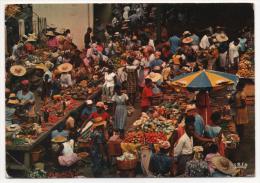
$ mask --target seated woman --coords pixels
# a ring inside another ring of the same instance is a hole
[[[67,130],[65,130],[65,125],[63,122],[56,130],[52,131],[51,135],[52,139],[58,136],[62,136],[68,138],[69,136],[69,131]]]
[[[89,100],[85,101],[85,107],[83,109],[81,113],[81,118],[83,121],[89,118],[89,117],[92,113],[97,111],[96,107],[94,105],[93,107],[93,102],[92,100]]]
[[[221,114],[218,112],[214,112],[211,116],[212,125],[206,125],[205,128],[205,135],[208,137],[213,138],[217,137],[220,133],[221,131],[221,127],[219,125],[221,117]]]
[[[59,149],[58,152],[59,155],[58,158],[59,165],[67,167],[69,167],[74,164],[78,161],[79,161],[80,158],[78,157],[76,153],[74,153],[74,140],[70,140],[61,144]]]
[[[212,144],[210,147],[209,152],[206,156],[205,161],[207,161],[210,174],[213,177],[229,177],[237,175],[238,171],[230,160],[222,156],[218,153],[218,147],[216,144]]]
[[[12,124],[14,123],[14,119],[16,112],[16,105],[20,102],[17,99],[15,94],[13,93],[12,92],[9,96],[9,98],[6,105],[6,111],[5,109],[6,118],[5,118],[6,120],[6,124],[7,126]]]
[[[34,108],[35,102],[35,98],[34,93],[29,90],[29,82],[28,80],[24,80],[21,82],[22,86],[22,90],[19,90],[17,93],[17,98],[21,101],[20,105],[22,105],[22,107],[26,110],[28,110],[28,112],[27,114],[29,118],[32,117],[32,118],[36,116]]]
[[[149,166],[149,170],[156,176],[169,176],[169,175],[173,169],[173,161],[174,159],[168,155],[170,147],[170,143],[167,141],[161,141],[160,144],[160,151],[157,153],[155,154],[154,152],[151,156]]]
[[[96,119],[96,118],[101,117],[103,121],[108,121],[110,119],[110,115],[104,110],[107,110],[107,106],[102,102],[98,102],[97,101],[96,106],[97,111],[92,113],[89,117],[88,121],[89,120]]]
[[[78,128],[79,124],[78,124],[80,120],[78,118],[78,113],[74,111],[74,113],[73,111],[67,119],[65,123],[65,128],[68,132],[69,130],[69,135],[74,139],[76,139],[77,135],[77,131],[76,129]]]

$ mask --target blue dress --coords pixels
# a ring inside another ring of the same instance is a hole
[[[180,43],[180,38],[176,37],[178,36],[173,36],[171,37],[170,37],[169,41],[170,43],[170,47],[171,45],[170,49],[173,54],[176,54],[176,52],[178,48],[179,47],[181,42]]]
[[[126,101],[128,100],[128,96],[125,94],[121,94],[123,95],[119,96],[116,94],[112,97],[112,101],[116,103],[115,118],[114,123],[113,125],[115,129],[120,129],[120,130],[124,129],[125,123],[126,123],[127,115],[127,110]]]

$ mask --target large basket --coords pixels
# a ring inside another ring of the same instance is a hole
[[[118,169],[121,170],[132,170],[136,168],[137,163],[137,159],[132,159],[134,160],[121,160],[123,161],[119,160],[116,160],[117,166]]]

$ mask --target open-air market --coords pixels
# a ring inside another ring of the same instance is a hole
[[[255,177],[255,76],[254,13],[253,4],[246,3],[184,4],[175,4],[6,4],[5,9],[5,114],[6,174],[8,178],[110,178],[129,177],[133,178],[229,177]]]

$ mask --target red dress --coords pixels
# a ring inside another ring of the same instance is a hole
[[[142,93],[141,106],[142,107],[148,107],[152,104],[151,103],[149,98],[152,96],[153,96],[153,94],[152,89],[145,86]]]
[[[98,112],[93,112],[90,116],[89,118],[92,119],[94,119],[98,117],[102,117],[103,120],[106,121],[108,120],[110,116],[109,115],[107,112],[105,112],[101,114],[97,113]]]
[[[205,123],[211,125],[212,123],[210,118],[211,116],[212,111],[211,110],[210,104],[210,100],[208,92],[202,91],[200,91],[196,97],[196,105],[198,113],[201,115],[204,120]]]

